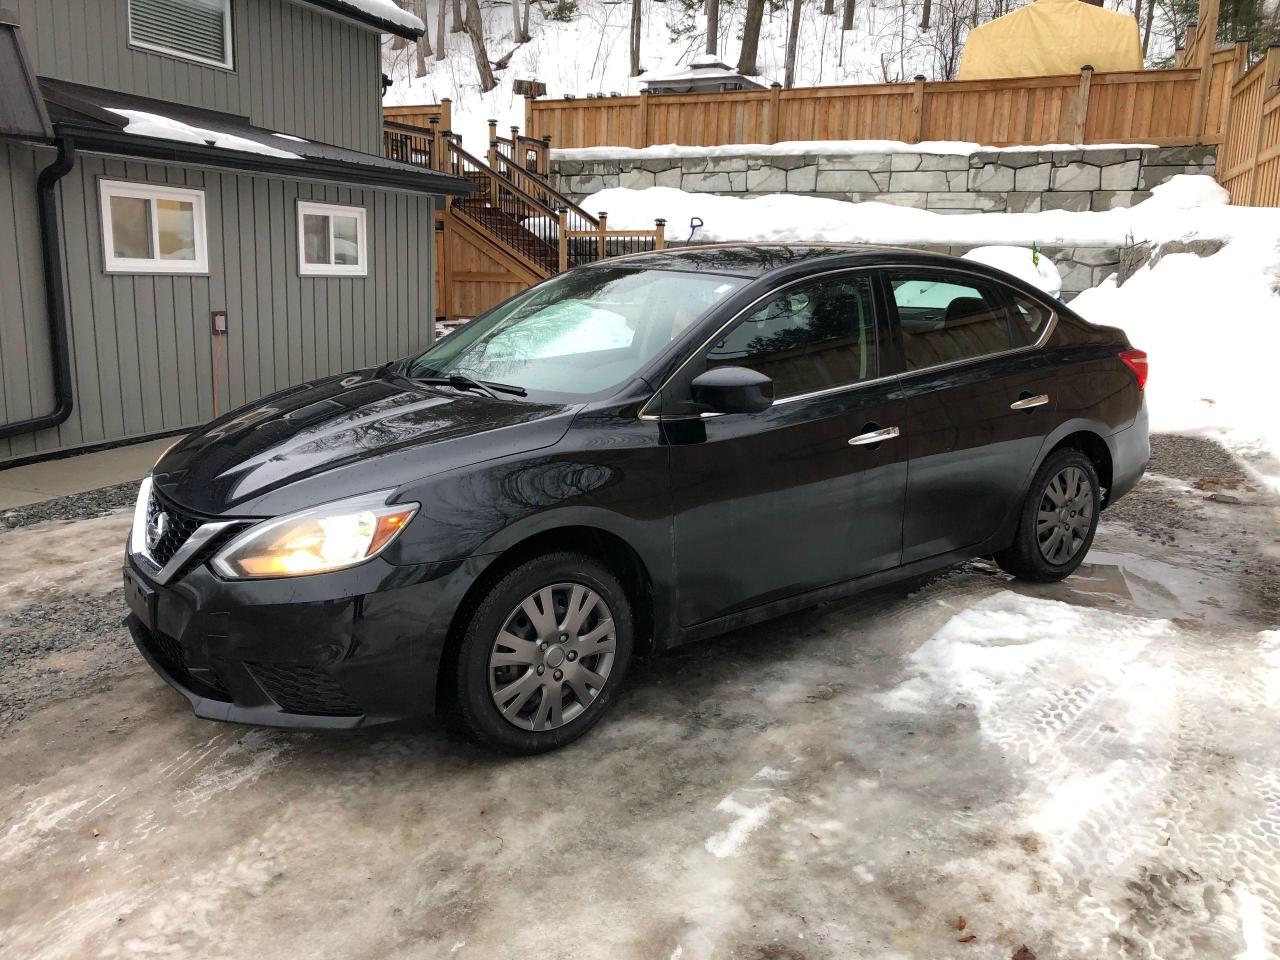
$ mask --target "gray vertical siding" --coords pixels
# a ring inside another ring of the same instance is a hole
[[[433,200],[429,196],[168,166],[83,155],[59,188],[76,407],[70,419],[58,428],[0,442],[0,461],[196,426],[214,416],[214,380],[221,412],[302,380],[376,364],[426,347],[433,335]],[[7,422],[48,411],[52,401],[34,200],[34,174],[52,155],[10,146],[0,154],[0,228],[0,418]],[[103,178],[201,188],[205,193],[210,266],[209,276],[106,275],[96,181]],[[300,199],[365,206],[371,270],[366,278],[300,277],[298,270],[296,203]],[[213,338],[210,313],[227,309],[230,334]]]
[[[380,153],[380,35],[354,23],[289,0],[233,0],[233,70],[225,70],[131,47],[128,40],[127,0],[8,0],[5,6],[16,6],[26,45],[39,75],[242,115],[258,126],[366,152]]]
[[[39,239],[34,186],[39,169],[53,158],[52,151],[39,155],[27,148],[0,142],[0,405],[6,422],[19,421],[51,412],[53,399]],[[29,437],[11,440],[15,456],[34,447]],[[4,441],[0,441],[0,454],[4,454]]]

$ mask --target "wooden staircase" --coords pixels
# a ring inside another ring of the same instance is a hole
[[[437,218],[437,324],[453,327],[525,288],[555,274],[587,262],[621,254],[662,248],[665,242],[663,221],[657,220],[653,230],[609,231],[606,213],[595,218],[554,188],[544,175],[549,169],[549,141],[522,137],[514,127],[510,139],[497,137],[496,122],[490,122],[490,146],[483,160],[464,150],[457,136],[439,126],[437,115],[425,110],[426,127],[384,120],[384,154],[389,158],[462,177],[476,188],[466,197],[452,197]]]

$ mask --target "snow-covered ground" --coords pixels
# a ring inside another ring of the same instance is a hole
[[[1134,207],[1103,212],[948,215],[878,203],[859,203],[783,194],[747,199],[663,188],[603,190],[582,201],[588,211],[607,210],[612,228],[646,228],[656,216],[668,220],[668,236],[683,241],[691,216],[703,221],[696,238],[711,241],[825,241],[830,242],[991,244],[1026,248],[1024,277],[1052,290],[1053,275],[1041,282],[1029,275],[1032,245],[1116,245],[1200,239],[1228,240],[1223,250],[1209,257],[1175,253],[1137,271],[1122,287],[1111,281],[1081,294],[1070,304],[1090,321],[1122,327],[1133,343],[1150,354],[1151,374],[1147,389],[1153,430],[1209,432],[1248,457],[1270,456],[1257,465],[1280,489],[1280,405],[1266,390],[1274,386],[1276,358],[1280,356],[1280,210],[1228,205],[1225,191],[1209,177],[1179,176],[1156,188],[1152,198]]]

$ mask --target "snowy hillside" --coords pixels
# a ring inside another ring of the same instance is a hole
[[[395,50],[389,41],[384,49],[385,70],[394,82],[383,101],[389,105],[436,102],[447,96],[453,100],[454,127],[469,148],[477,151],[487,143],[487,118],[498,118],[504,132],[511,124],[523,125],[523,99],[511,93],[515,79],[536,79],[546,83],[549,96],[638,93],[640,78],[629,78],[629,25],[631,5],[623,0],[577,0],[576,11],[570,15],[571,0],[556,3],[533,3],[529,42],[517,47],[506,68],[497,72],[498,88],[481,94],[471,46],[466,33],[446,33],[446,59],[428,58],[428,75],[416,79],[412,47]],[[842,33],[840,13],[822,15],[816,1],[804,6],[797,50],[797,86],[898,81],[921,73],[931,78],[943,75],[948,44],[937,22],[945,22],[946,2],[934,0],[935,27],[927,32],[919,30],[919,1],[859,0],[855,6],[855,29]],[[682,0],[642,0],[643,28],[641,63],[648,73],[668,73],[703,52],[707,27],[699,3]],[[766,81],[783,79],[788,13],[786,3],[766,3],[757,64]],[[481,4],[490,61],[498,61],[514,49],[511,9],[504,1]],[[720,2],[719,56],[730,65],[737,63],[745,4]],[[437,0],[425,0],[431,42],[436,44]],[[1021,4],[1015,2],[1001,5],[1008,11]]]

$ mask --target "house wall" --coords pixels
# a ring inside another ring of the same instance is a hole
[[[208,66],[130,46],[128,36],[128,0],[10,0],[4,5],[16,8],[24,40],[38,75],[246,116],[257,126],[375,154],[381,153],[380,85],[381,69],[379,33],[291,0],[232,0],[233,70]]]
[[[213,417],[215,376],[219,413],[304,380],[381,363],[425,347],[433,339],[433,197],[82,155],[59,187],[64,270],[69,315],[75,406],[70,419],[57,428],[0,441],[0,461],[195,427]],[[52,406],[51,373],[35,211],[34,175],[53,153],[8,146],[0,157],[0,222],[0,422],[11,422],[47,412]],[[102,177],[204,189],[211,271],[206,276],[105,274],[97,182]],[[296,203],[300,199],[366,206],[370,269],[366,278],[300,277],[298,270]],[[211,336],[211,310],[228,311],[229,334]]]

